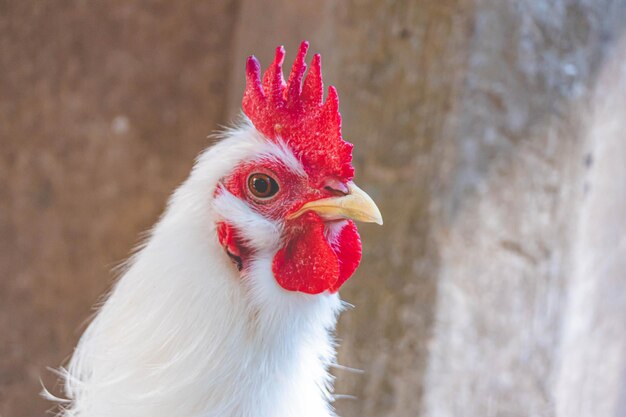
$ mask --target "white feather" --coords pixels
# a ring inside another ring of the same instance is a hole
[[[144,246],[128,263],[127,269],[82,337],[65,373],[65,393],[71,402],[61,414],[67,417],[214,417],[312,417],[335,416],[330,405],[332,381],[326,369],[336,358],[332,333],[342,306],[337,294],[310,295],[288,292],[278,286],[271,273],[271,262],[280,241],[281,225],[265,219],[241,201],[224,190],[215,196],[219,181],[241,162],[262,156],[275,158],[300,175],[306,175],[301,165],[285,146],[270,144],[248,124],[237,130],[230,131],[227,137],[200,156],[190,176],[173,195],[164,214]],[[217,241],[215,222],[225,218],[236,224],[258,251],[243,278]]]

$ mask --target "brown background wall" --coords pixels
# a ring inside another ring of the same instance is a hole
[[[357,308],[343,315],[339,328],[341,364],[365,370],[361,374],[338,369],[337,393],[357,396],[336,401],[341,416],[626,416],[626,137],[626,101],[626,44],[620,40],[626,27],[626,0],[505,2],[497,0],[331,1],[246,0],[112,2],[0,0],[0,416],[11,417],[42,415],[48,405],[37,397],[40,379],[53,388],[55,379],[45,366],[59,366],[69,355],[94,304],[112,282],[111,268],[126,257],[139,235],[155,222],[169,193],[186,177],[195,155],[210,143],[207,134],[236,116],[242,89],[244,57],[253,52],[267,65],[276,45],[285,43],[290,60],[299,41],[307,38],[324,57],[325,79],[339,88],[345,136],[354,142],[358,179],[380,204],[386,220],[384,228],[363,227],[364,263],[342,295]]]

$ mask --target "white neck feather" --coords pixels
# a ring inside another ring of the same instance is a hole
[[[241,276],[217,241],[214,222],[225,214],[216,209],[213,199],[215,187],[221,177],[240,161],[265,150],[269,145],[247,127],[235,132],[201,156],[190,177],[174,194],[165,213],[145,245],[128,263],[128,267],[80,341],[66,373],[66,393],[70,400],[64,415],[80,417],[185,417],[189,416],[242,417],[319,417],[335,415],[329,405],[331,382],[327,370],[335,355],[332,334],[342,304],[336,294],[309,295],[284,291],[276,283],[271,272],[272,251],[257,253],[245,278]]]

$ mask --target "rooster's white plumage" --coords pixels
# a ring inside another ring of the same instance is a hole
[[[302,44],[288,84],[283,83],[281,67],[284,51],[281,47],[261,83],[257,60],[248,59],[248,84],[244,101],[245,121],[199,157],[190,177],[173,193],[165,212],[148,239],[127,264],[124,272],[82,337],[64,374],[67,401],[62,404],[64,417],[318,417],[334,415],[331,403],[332,382],[327,370],[336,357],[332,334],[342,305],[336,291],[354,271],[360,259],[360,240],[351,219],[382,222],[375,204],[352,183],[351,146],[341,139],[339,114],[336,109],[336,95],[332,89],[327,102],[322,104],[320,61],[316,55],[306,80],[302,83],[307,43]]]

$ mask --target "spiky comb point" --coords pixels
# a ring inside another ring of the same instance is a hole
[[[276,49],[274,62],[270,65],[261,78],[260,62],[253,56],[248,57],[246,68],[246,87],[242,103],[243,110],[258,131],[271,140],[282,139],[303,163],[309,175],[317,175],[320,179],[331,176],[350,181],[355,173],[352,164],[352,151],[353,145],[343,140],[341,132],[341,116],[338,109],[338,94],[333,86],[329,87],[327,101],[323,101],[323,82],[321,70],[321,58],[319,54],[314,55],[309,72],[305,78],[306,65],[305,60],[309,44],[303,40],[286,83],[284,79],[282,68],[286,50],[281,46]]]

